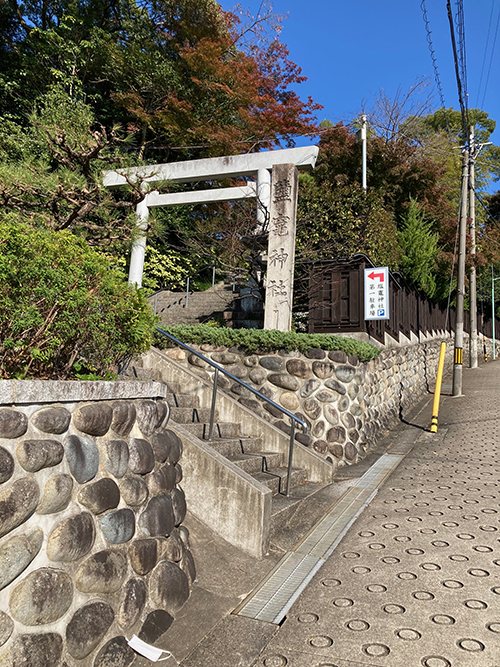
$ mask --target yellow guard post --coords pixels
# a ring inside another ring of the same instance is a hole
[[[440,398],[445,357],[446,347],[446,342],[442,342],[441,345],[439,358],[437,375],[434,396],[431,426],[431,433],[437,433],[438,427],[438,418]]]

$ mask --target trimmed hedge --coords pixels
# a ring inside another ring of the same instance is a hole
[[[249,354],[275,352],[281,350],[304,353],[313,348],[318,348],[329,351],[336,350],[341,350],[350,355],[356,355],[362,362],[366,362],[377,357],[381,353],[376,347],[368,343],[328,334],[310,334],[286,332],[271,330],[216,328],[205,325],[176,325],[162,327],[165,331],[186,344],[209,344],[215,346],[237,347]],[[168,338],[156,331],[153,344],[161,350],[172,346]]]

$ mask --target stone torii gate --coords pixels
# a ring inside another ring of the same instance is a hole
[[[317,147],[287,149],[248,154],[161,164],[104,172],[104,187],[118,187],[126,185],[128,181],[139,180],[147,191],[144,200],[136,206],[137,225],[143,232],[147,229],[150,207],[240,200],[250,198],[257,198],[257,227],[261,227],[269,218],[268,265],[266,279],[266,295],[264,328],[289,331],[291,326],[298,184],[298,170],[311,170],[315,165],[318,153]],[[251,182],[245,186],[209,189],[200,191],[166,194],[150,189],[153,182],[186,183],[241,177],[256,177],[257,183]],[[141,286],[147,237],[143,234],[133,243],[129,273],[129,282]]]

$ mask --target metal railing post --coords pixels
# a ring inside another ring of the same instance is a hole
[[[291,430],[289,450],[288,471],[287,475],[286,492],[286,496],[289,497],[291,484],[292,466],[293,453],[295,434],[295,420],[291,418]]]
[[[212,275],[212,292],[216,291],[215,290],[215,281],[216,269],[214,265]]]
[[[213,436],[214,421],[215,415],[216,398],[217,390],[219,369],[215,367],[214,379],[213,383],[212,400],[210,420],[209,434],[208,441],[211,441]]]
[[[190,279],[188,276],[187,281],[186,288],[185,307],[186,308],[188,307],[189,297],[189,287]]]

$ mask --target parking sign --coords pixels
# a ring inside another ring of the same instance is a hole
[[[389,320],[389,276],[388,267],[380,267],[378,268],[370,268],[364,270],[365,315],[365,320]]]

